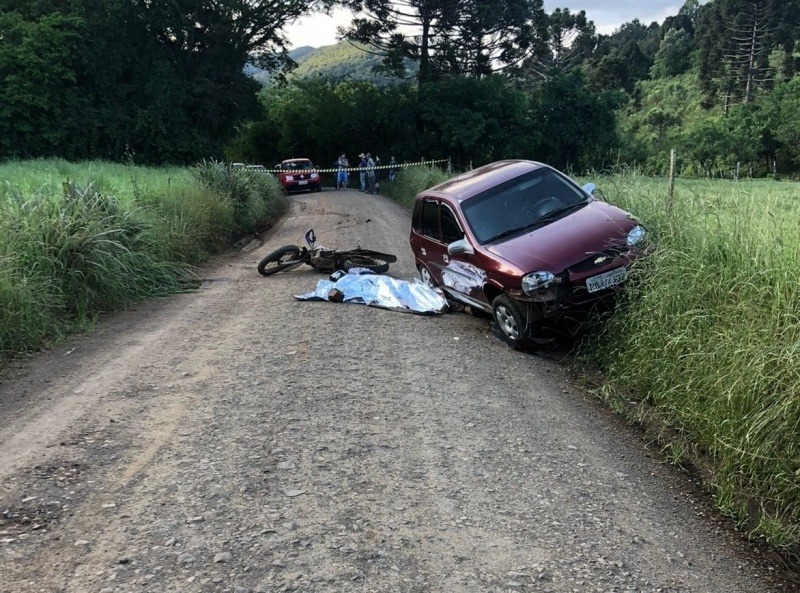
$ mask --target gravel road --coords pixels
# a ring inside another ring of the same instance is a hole
[[[226,255],[201,272],[206,280],[200,290],[140,305],[137,309],[102,317],[95,331],[10,367],[0,380],[0,592],[449,592],[771,592],[796,590],[767,559],[739,537],[688,479],[663,462],[643,438],[574,385],[554,358],[514,352],[493,337],[487,320],[460,314],[424,317],[353,305],[295,301],[292,295],[312,290],[320,276],[308,267],[270,278],[258,276],[255,265],[268,251],[288,243],[299,244],[305,231],[313,227],[321,244],[340,248],[365,247],[399,254],[392,275],[409,279],[416,273],[408,244],[409,212],[384,198],[348,191],[292,196],[290,211],[255,250]]]

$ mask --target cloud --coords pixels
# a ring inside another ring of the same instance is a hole
[[[599,33],[609,34],[625,23],[637,19],[647,26],[654,21],[661,23],[666,17],[676,15],[683,4],[681,0],[650,0],[646,3],[639,0],[582,0],[565,2],[556,0],[551,0],[544,3],[545,9],[550,12],[559,7],[568,8],[573,12],[585,10],[588,18],[594,22]]]
[[[304,46],[320,47],[337,43],[336,33],[337,27],[348,25],[354,16],[350,11],[340,8],[335,8],[330,15],[315,13],[302,17],[286,28],[286,35],[290,42],[290,48],[296,48]]]
[[[638,18],[643,24],[648,25],[654,21],[661,23],[666,17],[676,15],[683,4],[682,0],[650,0],[646,2],[639,0],[547,0],[544,4],[545,9],[550,13],[556,8],[568,8],[573,12],[586,11],[587,17],[595,23],[598,33],[609,34],[625,23]],[[342,8],[335,8],[330,15],[315,13],[301,18],[286,28],[286,34],[292,48],[306,46],[319,47],[337,43],[336,34],[337,27],[348,25],[353,17],[351,12]]]

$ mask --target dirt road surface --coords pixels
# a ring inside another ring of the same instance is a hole
[[[312,290],[321,277],[308,267],[266,279],[256,273],[256,263],[274,247],[299,242],[312,226],[323,246],[345,248],[360,246],[399,254],[390,272],[408,280],[416,274],[407,241],[409,212],[382,197],[331,191],[291,198],[291,210],[254,251],[230,254],[201,272],[207,280],[199,291],[159,300],[101,319],[96,331],[10,367],[0,382],[0,592],[465,592],[767,592],[791,590],[775,568],[716,515],[688,479],[653,455],[643,438],[570,383],[563,368],[551,359],[512,351],[492,336],[488,321],[463,314],[424,317],[353,305],[295,301],[292,295]]]

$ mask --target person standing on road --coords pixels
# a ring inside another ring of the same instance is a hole
[[[375,194],[379,193],[380,186],[381,168],[381,162],[380,157],[376,154],[374,159],[375,163]]]
[[[338,190],[344,188],[344,177],[342,169],[342,160],[344,157],[344,152],[337,157],[333,164],[333,168],[337,171],[334,174],[336,178],[336,189]]]
[[[394,156],[391,156],[389,163],[388,177],[390,182],[392,182],[395,180],[397,172],[397,162]]]
[[[366,169],[367,193],[371,194],[375,194],[375,162],[372,158],[371,153],[367,152],[366,155]]]
[[[347,161],[345,153],[342,153],[334,164],[336,170],[336,190],[342,189],[346,189],[347,174],[346,169],[347,165]]]
[[[359,166],[360,185],[361,187],[360,192],[366,192],[366,170],[367,162],[366,157],[364,153],[361,153],[358,155],[360,159]]]
[[[349,161],[343,152],[342,159],[342,163],[344,170],[344,189],[347,189],[349,186],[349,170],[348,170],[350,166]]]

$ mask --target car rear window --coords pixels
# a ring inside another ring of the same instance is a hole
[[[313,165],[311,161],[292,161],[282,163],[282,169],[287,170],[302,170],[313,169]]]

